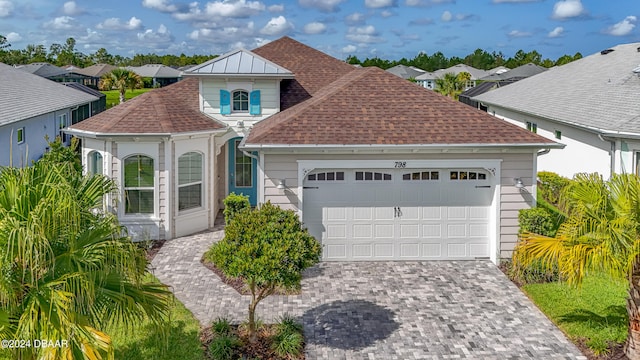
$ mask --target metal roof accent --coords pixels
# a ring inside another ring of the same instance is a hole
[[[267,76],[290,77],[294,77],[292,72],[272,62],[263,58],[252,52],[244,49],[239,49],[216,58],[185,71],[184,75],[237,75]]]

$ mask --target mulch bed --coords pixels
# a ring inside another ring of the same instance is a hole
[[[275,325],[263,325],[261,329],[258,330],[258,339],[255,344],[250,344],[248,340],[248,334],[246,331],[242,331],[240,326],[236,325],[232,325],[233,333],[239,337],[242,344],[238,352],[240,353],[238,358],[245,359],[278,360],[282,360],[282,358],[277,356],[271,349],[270,346],[272,342],[271,338],[275,333]],[[204,329],[203,328],[199,339],[208,353],[209,346],[215,336],[210,326]],[[301,355],[297,357],[289,357],[288,360],[305,360],[304,347],[304,343]]]
[[[155,240],[151,242],[151,247],[146,249],[146,257],[148,262],[151,262],[155,256],[160,250],[165,243],[167,241],[163,240]]]
[[[576,346],[583,354],[589,360],[630,360],[624,353],[623,344],[610,344],[608,353],[600,355],[594,354],[592,350],[586,345],[586,341],[584,339],[580,339],[576,341],[573,341]],[[504,263],[499,264],[499,268],[514,284],[520,288],[524,285],[518,281],[513,280],[509,275],[507,265]]]

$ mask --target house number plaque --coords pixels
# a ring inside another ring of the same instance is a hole
[[[395,161],[394,163],[394,167],[397,168],[406,168],[407,162],[405,161]]]

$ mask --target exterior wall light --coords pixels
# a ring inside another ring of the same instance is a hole
[[[281,190],[286,188],[286,179],[280,179],[277,185],[277,189],[281,189]]]
[[[519,189],[523,189],[525,186],[521,178],[516,178],[514,179],[515,185],[515,187]]]

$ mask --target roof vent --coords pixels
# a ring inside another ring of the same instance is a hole
[[[599,53],[601,53],[601,55],[606,55],[614,51],[613,49],[605,49],[607,50],[603,50]]]
[[[637,52],[640,52],[640,47],[638,47],[637,50]]]

